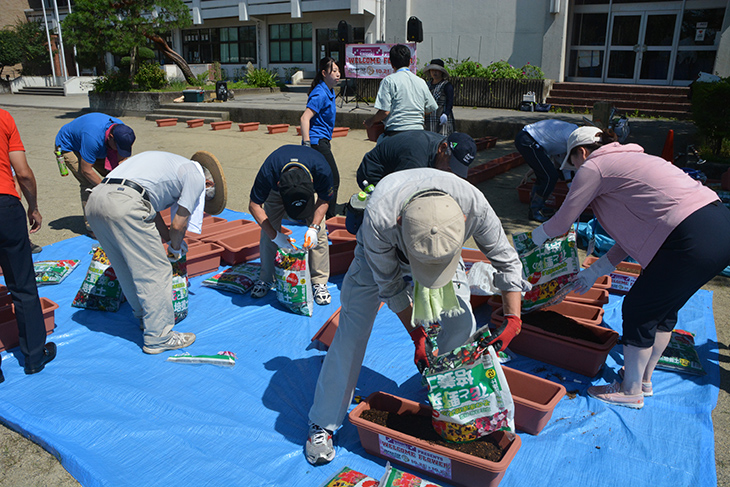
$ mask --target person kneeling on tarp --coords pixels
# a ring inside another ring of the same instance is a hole
[[[471,236],[497,270],[493,281],[502,292],[507,327],[495,339],[495,346],[505,348],[521,328],[521,292],[532,288],[522,277],[522,266],[516,252],[507,239],[499,219],[482,193],[471,184],[453,174],[430,168],[402,170],[383,178],[371,195],[358,236],[354,259],[344,279],[341,292],[341,309],[338,330],[325,358],[317,383],[313,405],[309,413],[309,435],[305,445],[305,454],[308,462],[315,465],[330,462],[335,455],[331,434],[341,425],[351,401],[375,318],[382,300],[396,314],[409,333],[416,347],[414,362],[422,369],[429,365],[424,327],[413,324],[430,321],[421,319],[428,314],[443,326],[437,338],[440,353],[447,353],[464,344],[477,328],[470,304],[470,292],[461,255],[463,245]],[[420,304],[441,302],[441,309],[421,314]],[[415,283],[413,291],[404,279],[404,272],[410,273]]]
[[[200,234],[204,212],[213,215],[221,212],[226,206],[227,188],[221,165],[213,155],[204,151],[197,152],[189,159],[172,153],[151,151],[133,156],[108,174],[91,193],[86,208],[89,223],[112,265],[123,291],[144,331],[144,352],[151,355],[192,345],[196,338],[193,333],[182,333],[172,330],[175,320],[172,299],[172,262],[178,261],[188,250],[183,238],[187,230]],[[171,207],[172,220],[169,230],[158,212]],[[161,241],[168,241],[167,254]]]

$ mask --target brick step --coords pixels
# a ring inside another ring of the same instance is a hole
[[[173,118],[177,118],[178,123],[184,123],[190,120],[198,119],[202,118],[206,124],[210,124],[211,122],[215,122],[224,121],[218,117],[205,117],[194,114],[189,113],[185,115],[177,114],[172,114],[164,112],[155,112],[146,115],[145,119],[149,121],[155,121],[161,119]]]
[[[194,118],[216,118],[219,120],[229,120],[230,112],[224,111],[203,110],[180,108],[177,106],[171,109],[170,105],[163,105],[150,114],[163,113],[175,116],[194,116]]]
[[[549,98],[583,98],[593,100],[622,100],[626,101],[631,100],[637,100],[651,102],[689,103],[687,96],[683,94],[667,94],[645,93],[612,92],[606,91],[582,91],[559,89],[554,88],[550,90]]]
[[[19,90],[17,94],[28,95],[33,95],[56,96],[65,96],[65,91],[63,87],[24,87]]]
[[[650,110],[666,110],[691,112],[691,103],[658,102],[642,101],[618,100],[609,100],[617,109],[625,111],[629,109]],[[561,98],[549,96],[546,102],[550,104],[569,105],[587,105],[592,107],[594,102],[603,100],[596,100],[585,98]]]
[[[689,95],[689,87],[669,86],[641,85],[635,85],[595,83],[584,83],[562,82],[554,84],[552,89],[561,89],[584,91],[622,92],[631,93],[668,94],[680,94]]]
[[[638,109],[640,115],[664,118],[687,119],[691,118],[691,113],[686,111],[678,111],[669,109],[665,110],[654,110]],[[592,111],[594,105],[580,104],[576,104],[572,105],[568,104],[552,104],[553,110],[558,109],[565,111],[579,113],[588,113]],[[630,117],[637,108],[620,108],[621,111],[625,113]]]

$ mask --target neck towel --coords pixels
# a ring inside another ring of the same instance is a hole
[[[442,317],[453,317],[458,316],[464,312],[459,303],[455,293],[453,283],[451,282],[439,289],[431,289],[423,286],[414,279],[413,308],[411,323],[414,326],[438,323]]]

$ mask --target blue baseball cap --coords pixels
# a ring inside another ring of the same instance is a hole
[[[129,127],[123,124],[115,124],[111,132],[117,147],[117,152],[120,158],[126,158],[131,156],[131,152],[132,146],[136,139],[134,131]]]

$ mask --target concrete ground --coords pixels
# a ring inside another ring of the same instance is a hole
[[[51,97],[12,95],[0,95],[0,105],[14,116],[25,145],[29,162],[35,173],[39,190],[39,205],[43,218],[43,229],[31,238],[37,244],[46,245],[81,234],[84,230],[77,181],[71,176],[61,179],[51,150],[55,136],[62,125],[88,110],[87,96]],[[138,135],[133,151],[162,150],[190,156],[197,150],[207,150],[215,154],[223,164],[229,186],[228,208],[247,212],[250,188],[258,168],[268,154],[282,144],[300,144],[293,126],[287,134],[268,135],[263,127],[257,132],[242,133],[235,130],[213,131],[207,126],[190,130],[183,123],[175,127],[160,128],[141,117],[121,117]],[[68,486],[79,485],[50,453],[10,429],[0,426],[0,485],[27,486]],[[704,288],[714,291],[714,309],[718,338],[721,385],[718,405],[713,414],[718,485],[730,487],[730,449],[728,435],[730,420],[730,331],[727,325],[730,306],[730,279],[717,277]],[[479,185],[501,219],[507,234],[518,233],[533,228],[536,224],[527,220],[527,207],[519,202],[516,188],[527,171],[524,165]],[[455,108],[456,117],[463,130],[477,136],[500,132],[498,127],[517,126],[554,115],[502,110]],[[357,189],[354,176],[363,154],[373,147],[364,130],[352,129],[347,137],[333,139],[332,147],[341,175],[340,202],[344,202]],[[668,128],[675,129],[675,148],[678,153],[692,140],[694,128],[691,124],[664,120],[631,120],[632,140],[641,144],[652,154],[661,153]],[[247,107],[266,107],[292,113],[301,112],[306,102],[306,95],[289,93],[274,93],[255,96],[244,96],[232,102]],[[478,152],[478,163],[515,151],[511,141],[506,138],[493,149]],[[355,103],[349,103],[337,110],[364,118],[373,113],[372,107],[362,104],[354,111]],[[559,118],[581,123],[582,115],[561,114]],[[62,350],[57,360],[63,360]]]

